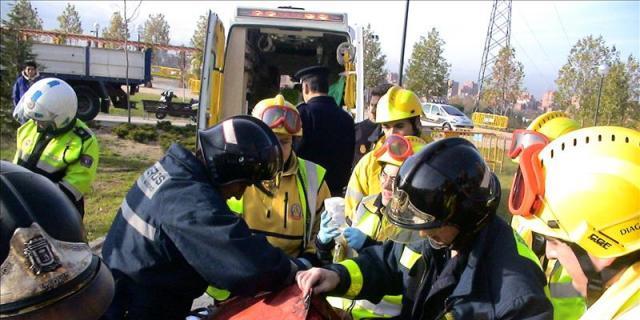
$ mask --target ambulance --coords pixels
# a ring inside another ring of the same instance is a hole
[[[283,7],[272,9],[238,7],[225,39],[225,29],[219,17],[213,12],[209,12],[203,60],[198,113],[198,129],[207,128],[230,116],[250,113],[253,106],[261,100],[281,93],[294,105],[303,101],[299,86],[291,80],[296,71],[312,65],[323,65],[330,69],[330,90],[341,106],[352,113],[356,123],[364,119],[363,54],[362,27],[351,28],[348,24],[347,15],[343,13],[308,11],[301,8]]]

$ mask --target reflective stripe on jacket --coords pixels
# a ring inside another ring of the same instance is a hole
[[[403,294],[403,305],[400,319],[426,319],[424,314],[428,307],[430,312],[441,317],[459,319],[553,319],[553,308],[545,294],[545,278],[536,257],[515,232],[500,217],[493,217],[487,226],[483,228],[472,242],[466,263],[453,290],[444,301],[443,305],[427,304],[429,299],[426,295],[432,290],[433,283],[424,283],[423,277],[428,271],[429,261],[444,251],[431,249],[427,241],[405,245],[388,241],[381,246],[373,246],[362,251],[358,257],[325,267],[338,272],[341,279],[335,293],[354,298],[365,299],[375,302],[380,300],[384,294]],[[409,269],[402,263],[405,247],[423,254]]]
[[[607,319],[626,320],[637,319],[640,312],[640,260],[627,268],[619,279],[615,281],[594,304],[589,307],[581,319],[586,320]]]
[[[17,149],[13,162],[42,175],[57,183],[75,198],[74,202],[80,200],[85,194],[91,190],[91,185],[96,176],[99,159],[99,145],[96,137],[90,129],[80,120],[76,118],[74,126],[64,133],[46,135],[37,131],[37,125],[34,120],[30,120],[21,126],[17,132]]]
[[[561,265],[559,261],[555,260],[554,259],[549,278],[549,287],[550,299],[554,308],[554,319],[559,320],[567,320],[580,319],[586,310],[586,303],[584,298],[573,286],[571,277]]]

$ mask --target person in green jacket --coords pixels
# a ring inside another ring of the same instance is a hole
[[[19,102],[28,121],[18,128],[16,152],[13,162],[34,172],[45,176],[58,185],[75,205],[83,217],[84,213],[84,194],[90,191],[92,183],[95,179],[99,160],[99,146],[96,136],[81,120],[76,118],[77,106],[77,97],[74,90],[65,81],[55,78],[45,78],[32,85]]]

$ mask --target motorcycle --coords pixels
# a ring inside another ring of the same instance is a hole
[[[177,97],[172,90],[167,90],[162,92],[159,101],[147,100],[142,100],[145,112],[155,113],[155,117],[160,120],[165,118],[168,115],[176,117],[183,117],[190,118],[193,122],[197,122],[197,117],[198,101],[194,99],[187,103],[183,102],[174,102],[173,99]]]

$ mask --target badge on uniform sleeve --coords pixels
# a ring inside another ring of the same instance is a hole
[[[80,156],[79,161],[82,166],[89,168],[91,167],[93,163],[93,159],[91,156],[84,154]]]
[[[300,204],[296,203],[291,206],[289,217],[295,220],[300,220],[302,217],[302,209]]]

